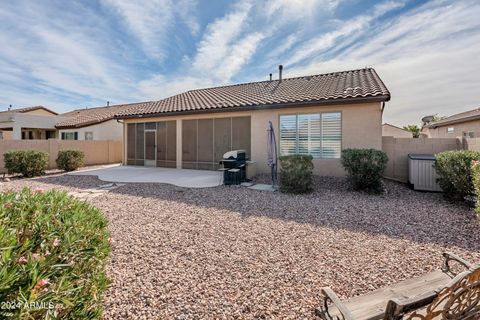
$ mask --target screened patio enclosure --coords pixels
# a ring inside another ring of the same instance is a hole
[[[127,165],[153,166],[173,168],[177,167],[177,148],[181,149],[181,167],[187,169],[215,170],[220,167],[219,163],[225,153],[231,150],[244,149],[250,157],[251,143],[251,120],[249,116],[233,117],[181,120],[181,145],[177,145],[177,120],[155,122],[133,123],[127,124]]]
[[[176,168],[176,121],[162,121],[160,122],[133,123],[127,124],[127,165],[151,166]]]
[[[182,168],[193,169],[214,170],[220,167],[219,163],[225,153],[232,150],[244,149],[249,156],[250,154],[250,140],[251,136],[250,123],[250,117],[229,117],[225,118],[199,119],[187,120],[182,121]]]

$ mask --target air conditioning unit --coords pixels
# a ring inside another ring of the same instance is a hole
[[[425,154],[408,154],[408,182],[412,185],[414,190],[424,191],[428,191],[441,192],[442,190],[437,182],[438,176],[434,167],[435,159],[435,155]]]

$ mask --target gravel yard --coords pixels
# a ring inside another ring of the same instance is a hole
[[[316,178],[315,192],[308,195],[296,196],[250,190],[243,187],[225,186],[203,189],[190,189],[158,184],[128,184],[90,200],[109,217],[113,246],[108,272],[112,282],[105,301],[105,319],[231,319],[314,318],[313,311],[320,301],[319,288],[330,285],[343,299],[439,268],[443,251],[451,251],[475,262],[480,262],[480,226],[470,209],[445,202],[440,194],[414,192],[401,184],[386,181],[386,195],[376,196],[349,191],[343,178]],[[1,185],[1,191],[24,186],[76,190],[95,187],[105,183],[94,177],[60,175],[35,179],[14,181]]]

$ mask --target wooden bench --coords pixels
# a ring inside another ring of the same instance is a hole
[[[415,320],[452,319],[458,320],[462,319],[475,320],[480,319],[480,265],[475,266],[463,259],[451,253],[444,253],[444,263],[441,269],[425,275],[400,282],[390,287],[380,289],[361,296],[354,297],[342,302],[330,288],[326,287],[321,289],[323,300],[322,306],[315,310],[316,315],[325,320],[375,320],[379,319],[390,320]],[[451,262],[457,263],[466,270],[456,275],[451,268]]]

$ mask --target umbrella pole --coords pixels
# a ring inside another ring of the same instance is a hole
[[[271,172],[272,186],[273,188],[275,185],[275,164],[272,164],[271,168]]]

